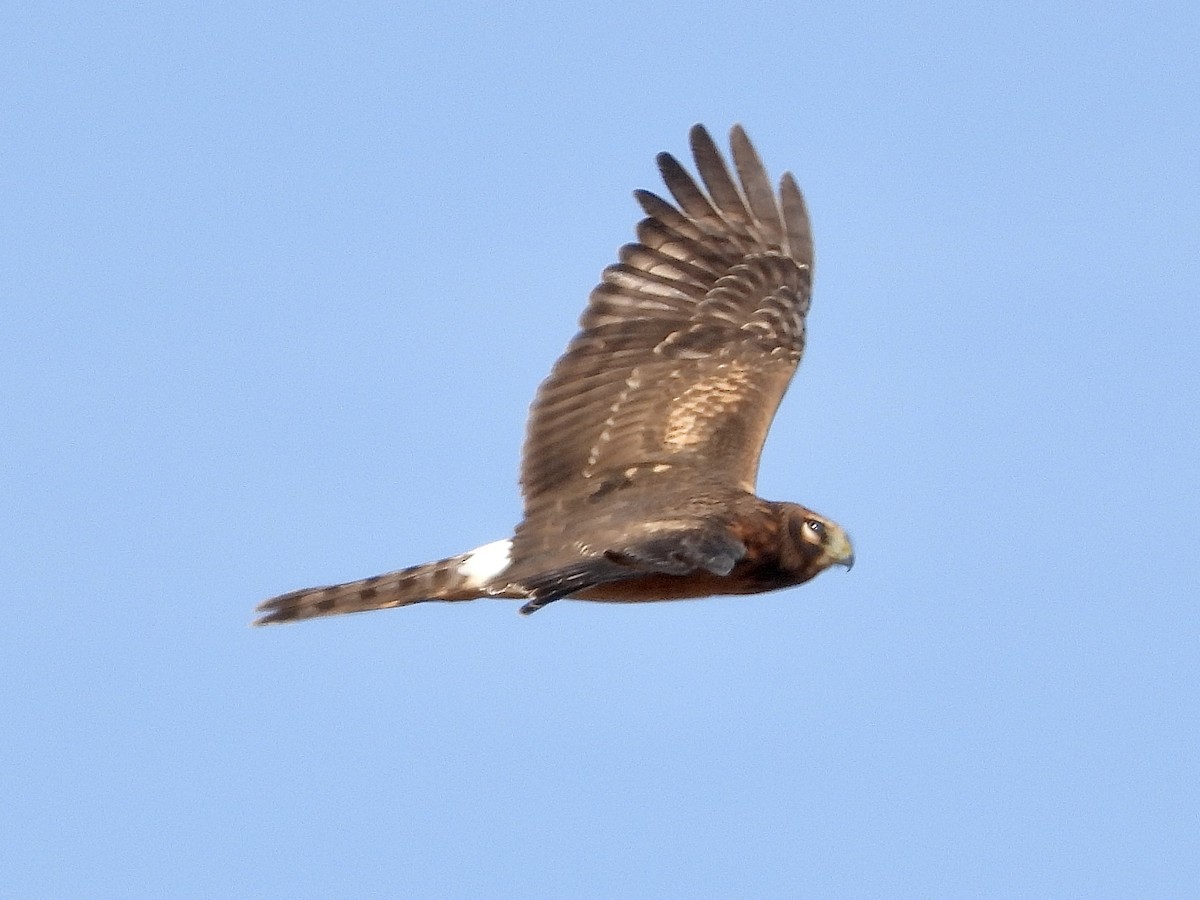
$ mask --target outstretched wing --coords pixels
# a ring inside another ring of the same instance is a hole
[[[790,173],[783,176],[777,196],[753,147],[740,125],[730,131],[736,182],[707,131],[698,124],[691,131],[691,146],[704,191],[669,153],[657,156],[661,174],[677,206],[645,190],[635,193],[647,216],[637,227],[637,242],[621,248],[619,262],[605,270],[581,318],[581,329],[540,388],[532,408],[523,455],[522,478],[527,520],[549,518],[569,503],[634,470],[702,470],[706,479],[753,492],[761,449],[774,414],[803,353],[813,260],[811,232],[803,198]]]

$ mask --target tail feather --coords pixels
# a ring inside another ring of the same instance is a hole
[[[302,589],[284,594],[261,603],[256,611],[262,615],[252,624],[263,625],[317,617],[396,607],[431,601],[460,601],[492,596],[524,597],[524,593],[515,593],[510,590],[489,590],[469,567],[463,568],[473,553],[467,553],[445,559],[343,584]]]

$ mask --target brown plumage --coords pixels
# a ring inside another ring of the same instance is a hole
[[[633,602],[761,592],[803,583],[830,566],[853,564],[852,544],[840,526],[796,504],[767,502],[754,495],[759,458],[772,419],[803,353],[812,274],[812,237],[803,197],[789,173],[774,192],[759,158],[740,125],[730,131],[736,182],[706,130],[697,124],[690,136],[703,190],[670,154],[659,154],[658,166],[676,205],[646,191],[635,193],[647,216],[592,293],[577,334],[540,388],[531,411],[520,474],[526,509],[514,536],[465,554],[348,584],[294,591],[261,604],[259,624],[439,600],[453,601],[492,597],[520,599],[527,614],[559,598]]]

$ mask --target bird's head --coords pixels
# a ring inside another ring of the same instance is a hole
[[[796,504],[784,504],[788,554],[780,561],[797,576],[797,583],[808,580],[831,566],[843,566],[848,570],[852,568],[855,558],[852,544],[845,530],[835,522],[810,510]]]

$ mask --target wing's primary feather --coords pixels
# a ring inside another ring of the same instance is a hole
[[[731,147],[734,161],[754,223],[759,227],[759,237],[761,241],[785,248],[780,218],[781,213],[762,161],[742,129],[734,129],[731,135]]]

